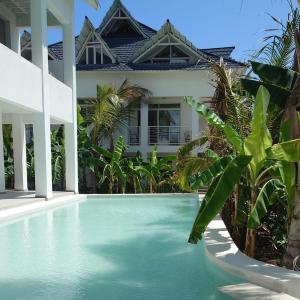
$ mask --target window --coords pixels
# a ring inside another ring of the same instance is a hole
[[[160,127],[165,126],[169,127],[172,126],[180,126],[180,104],[151,104],[153,105],[149,105],[148,120],[148,126],[156,126]]]
[[[107,53],[101,43],[95,42],[89,42],[86,47],[79,61],[79,64],[108,64],[112,63],[112,60]]]
[[[190,60],[189,56],[186,54],[176,46],[172,45],[166,47],[154,57],[152,59],[152,63],[167,63],[171,64],[176,63],[188,63]]]
[[[180,139],[180,122],[181,124],[180,115],[180,104],[153,104],[149,106],[148,116],[149,138],[149,145],[158,144],[178,144]]]

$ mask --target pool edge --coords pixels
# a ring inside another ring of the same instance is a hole
[[[284,268],[271,265],[251,258],[247,256],[239,250],[231,238],[223,221],[219,215],[208,226],[204,236],[205,251],[209,259],[224,270],[230,273],[244,278],[250,282],[277,292],[288,294],[299,299],[300,291],[300,273],[288,270]]]

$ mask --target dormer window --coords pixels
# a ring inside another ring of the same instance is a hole
[[[137,23],[124,8],[120,7],[118,8],[117,8],[115,12],[107,19],[105,24],[103,24],[101,31],[101,35],[105,37],[129,37],[144,36],[143,31],[142,33],[141,29]]]
[[[154,57],[149,61],[152,63],[166,63],[170,64],[179,63],[189,63],[190,59],[190,57],[178,48],[175,46],[171,45],[166,47]]]
[[[82,55],[79,61],[79,64],[108,64],[112,63],[112,60],[106,51],[101,43],[97,42],[89,42],[86,47],[82,54]]]

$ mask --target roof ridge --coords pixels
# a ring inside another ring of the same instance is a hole
[[[140,27],[139,23],[131,14],[121,0],[114,0],[113,4],[111,6],[102,20],[102,21],[98,28],[99,32],[99,33],[101,36],[103,31],[114,14],[115,11],[119,8],[123,9],[125,13],[126,13],[128,17],[134,24],[143,36],[147,36]]]
[[[156,33],[145,43],[143,47],[140,48],[136,55],[133,59],[133,62],[137,62],[135,61],[142,56],[145,51],[146,51],[160,40],[161,36],[163,36],[170,33],[180,40],[193,50],[195,52],[205,57],[207,53],[203,53],[200,49],[193,45],[193,43],[188,40],[185,36],[178,31],[169,19],[166,20],[166,21]]]

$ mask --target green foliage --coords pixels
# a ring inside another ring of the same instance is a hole
[[[228,199],[234,188],[234,187],[239,181],[245,169],[251,161],[252,157],[248,156],[241,155],[236,157],[229,163],[220,177],[217,184],[214,188],[211,194],[206,194],[205,201],[205,206],[201,208],[197,216],[192,230],[189,239],[189,243],[197,243],[198,239],[201,239],[204,232],[207,226],[215,217],[220,211]]]
[[[254,181],[263,166],[264,161],[266,157],[265,149],[271,147],[272,143],[272,139],[266,124],[267,118],[267,112],[269,101],[270,96],[268,92],[264,87],[260,87],[257,94],[255,102],[251,124],[251,132],[248,136],[244,141],[244,153],[253,157],[252,161],[250,163],[249,167],[250,171],[250,175],[253,181]]]
[[[265,183],[262,187],[256,200],[255,206],[252,210],[248,220],[248,228],[257,229],[261,224],[261,220],[267,213],[271,206],[277,202],[281,202],[285,204],[287,201],[287,194],[285,188],[285,186],[280,179],[271,179]]]
[[[197,111],[199,115],[200,115],[212,126],[222,131],[225,135],[229,143],[233,145],[237,150],[240,154],[243,150],[242,143],[242,141],[239,135],[235,130],[234,128],[224,122],[211,110],[191,97],[185,97],[185,102],[191,107]]]
[[[191,176],[189,180],[190,182],[190,186],[192,190],[196,190],[201,188],[209,184],[224,171],[228,164],[234,159],[230,156],[226,157],[220,158],[213,162],[207,169],[202,172],[199,172]]]

